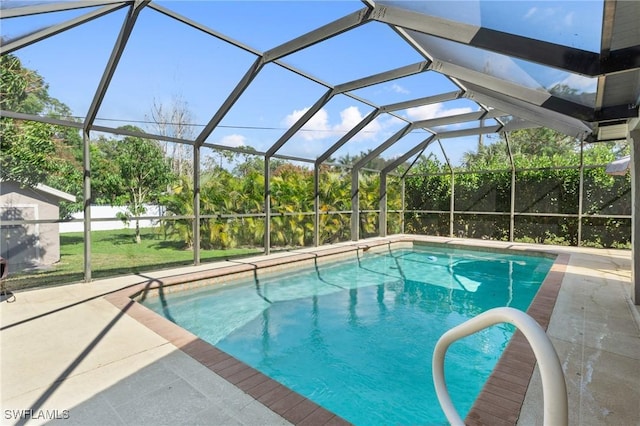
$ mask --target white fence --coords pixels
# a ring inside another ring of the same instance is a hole
[[[124,229],[128,226],[116,216],[119,213],[125,213],[125,207],[99,206],[91,206],[92,230],[105,230]],[[59,233],[82,232],[84,228],[84,222],[64,222],[60,224]],[[146,212],[142,216],[161,216],[161,207],[156,205],[146,205]],[[140,220],[140,227],[151,227],[158,226],[158,220]],[[77,219],[84,220],[84,212],[79,212],[72,215],[73,219]],[[135,223],[133,220],[129,222],[128,227],[134,227]],[[95,219],[113,219],[108,221],[95,221]]]

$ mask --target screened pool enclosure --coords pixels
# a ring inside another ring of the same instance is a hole
[[[2,179],[33,187],[41,183],[76,196],[77,203],[61,203],[61,217],[24,216],[19,205],[3,205],[3,233],[33,234],[29,244],[38,245],[38,226],[51,223],[78,224],[81,233],[60,234],[62,256],[77,251],[83,262],[57,279],[68,279],[78,272],[88,282],[101,267],[118,273],[117,251],[139,259],[134,270],[210,260],[212,251],[236,250],[218,256],[279,250],[402,233],[634,249],[634,268],[639,265],[634,186],[640,171],[636,165],[640,87],[640,3],[632,1],[340,1],[334,2],[106,1],[2,2]],[[139,240],[151,239],[156,249],[174,248],[179,257],[144,263],[142,246],[113,234],[97,237],[107,223],[118,229],[124,220]],[[606,164],[631,154],[629,173],[613,176],[605,173]],[[111,260],[99,260],[97,245],[100,238],[115,247]],[[3,244],[3,258],[27,248]],[[104,216],[94,214],[102,206],[121,206]],[[31,155],[44,145],[42,158]]]

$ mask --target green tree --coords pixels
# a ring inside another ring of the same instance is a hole
[[[0,121],[0,179],[15,181],[25,186],[34,186],[39,183],[45,183],[79,196],[82,182],[81,165],[77,158],[81,153],[81,140],[77,130],[70,128],[32,121],[20,121],[2,117]],[[44,80],[37,72],[24,67],[16,56],[10,54],[0,57],[0,109],[36,115],[44,115],[69,119],[71,112],[68,107],[48,94],[48,87]],[[63,208],[62,215],[68,210]]]
[[[517,130],[509,133],[509,145],[516,164],[533,160],[551,164],[558,160],[563,162],[562,158],[571,157],[573,160],[578,153],[579,144],[576,139],[547,128],[534,128]],[[510,165],[506,140],[502,134],[496,143],[479,145],[476,151],[470,151],[463,154],[462,163],[465,170],[509,169]]]
[[[405,185],[405,208],[410,211],[415,210],[448,211],[450,206],[451,186],[450,171],[446,164],[439,161],[435,156],[430,155],[421,157],[407,175]],[[405,230],[410,233],[437,235],[449,235],[449,214],[411,212],[405,214],[406,225]]]
[[[7,110],[32,114],[39,114],[45,110],[49,100],[48,88],[43,79],[37,72],[24,67],[19,59],[11,54],[0,56],[0,68],[2,72],[0,75],[0,105],[2,109]]]
[[[92,204],[103,205],[121,205],[126,204],[127,197],[126,191],[123,187],[123,180],[120,174],[120,168],[118,163],[112,160],[118,156],[118,141],[101,135],[97,139],[90,142],[91,170],[91,182]]]
[[[116,142],[114,162],[118,165],[121,180],[126,210],[124,219],[129,220],[135,216],[136,228],[136,242],[140,244],[140,233],[138,217],[146,212],[145,204],[158,201],[161,194],[166,191],[167,186],[175,179],[170,164],[164,155],[160,146],[154,141],[138,137],[127,136]],[[126,130],[141,131],[133,126],[125,126]]]
[[[53,127],[47,124],[35,122],[23,122],[2,118],[0,126],[0,149],[1,153],[0,166],[0,176],[2,180],[18,182],[25,186],[33,186],[46,181],[48,175],[58,170],[58,165],[54,158],[56,147],[53,141],[54,131]]]

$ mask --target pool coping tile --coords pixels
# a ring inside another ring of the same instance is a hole
[[[314,261],[323,258],[330,259],[376,248],[383,249],[394,244],[414,243],[418,246],[433,244],[471,249],[478,249],[471,246],[443,243],[425,243],[407,236],[339,247],[317,248],[315,252],[293,252],[273,258],[263,259],[251,262],[239,260],[230,262],[232,265],[194,273],[150,280],[132,285],[104,296],[104,299],[168,341],[183,352],[246,393],[291,423],[303,425],[349,425],[349,422],[205,341],[137,302],[146,298],[151,291],[164,292],[170,287],[193,281],[210,280],[229,275],[254,273],[259,270],[278,269],[297,262]],[[465,419],[466,425],[513,424],[517,421],[536,362],[535,357],[525,337],[517,330]],[[527,311],[546,331],[570,256],[560,252]],[[533,254],[552,255],[544,250],[530,250],[513,247],[494,251],[505,252],[521,251]]]

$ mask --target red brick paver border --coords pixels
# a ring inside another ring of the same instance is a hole
[[[517,331],[512,338],[464,421],[466,425],[514,425],[518,420],[527,389],[535,367],[536,359],[532,350],[527,340],[521,332]],[[538,322],[546,332],[570,257],[568,254],[559,254],[546,278],[527,311],[530,316]]]
[[[320,406],[233,357],[131,299],[132,289],[127,289],[104,296],[107,300],[153,331],[166,339],[182,351],[209,369],[254,398],[285,419],[294,424],[321,425],[329,424],[336,425],[349,425],[350,423]]]

